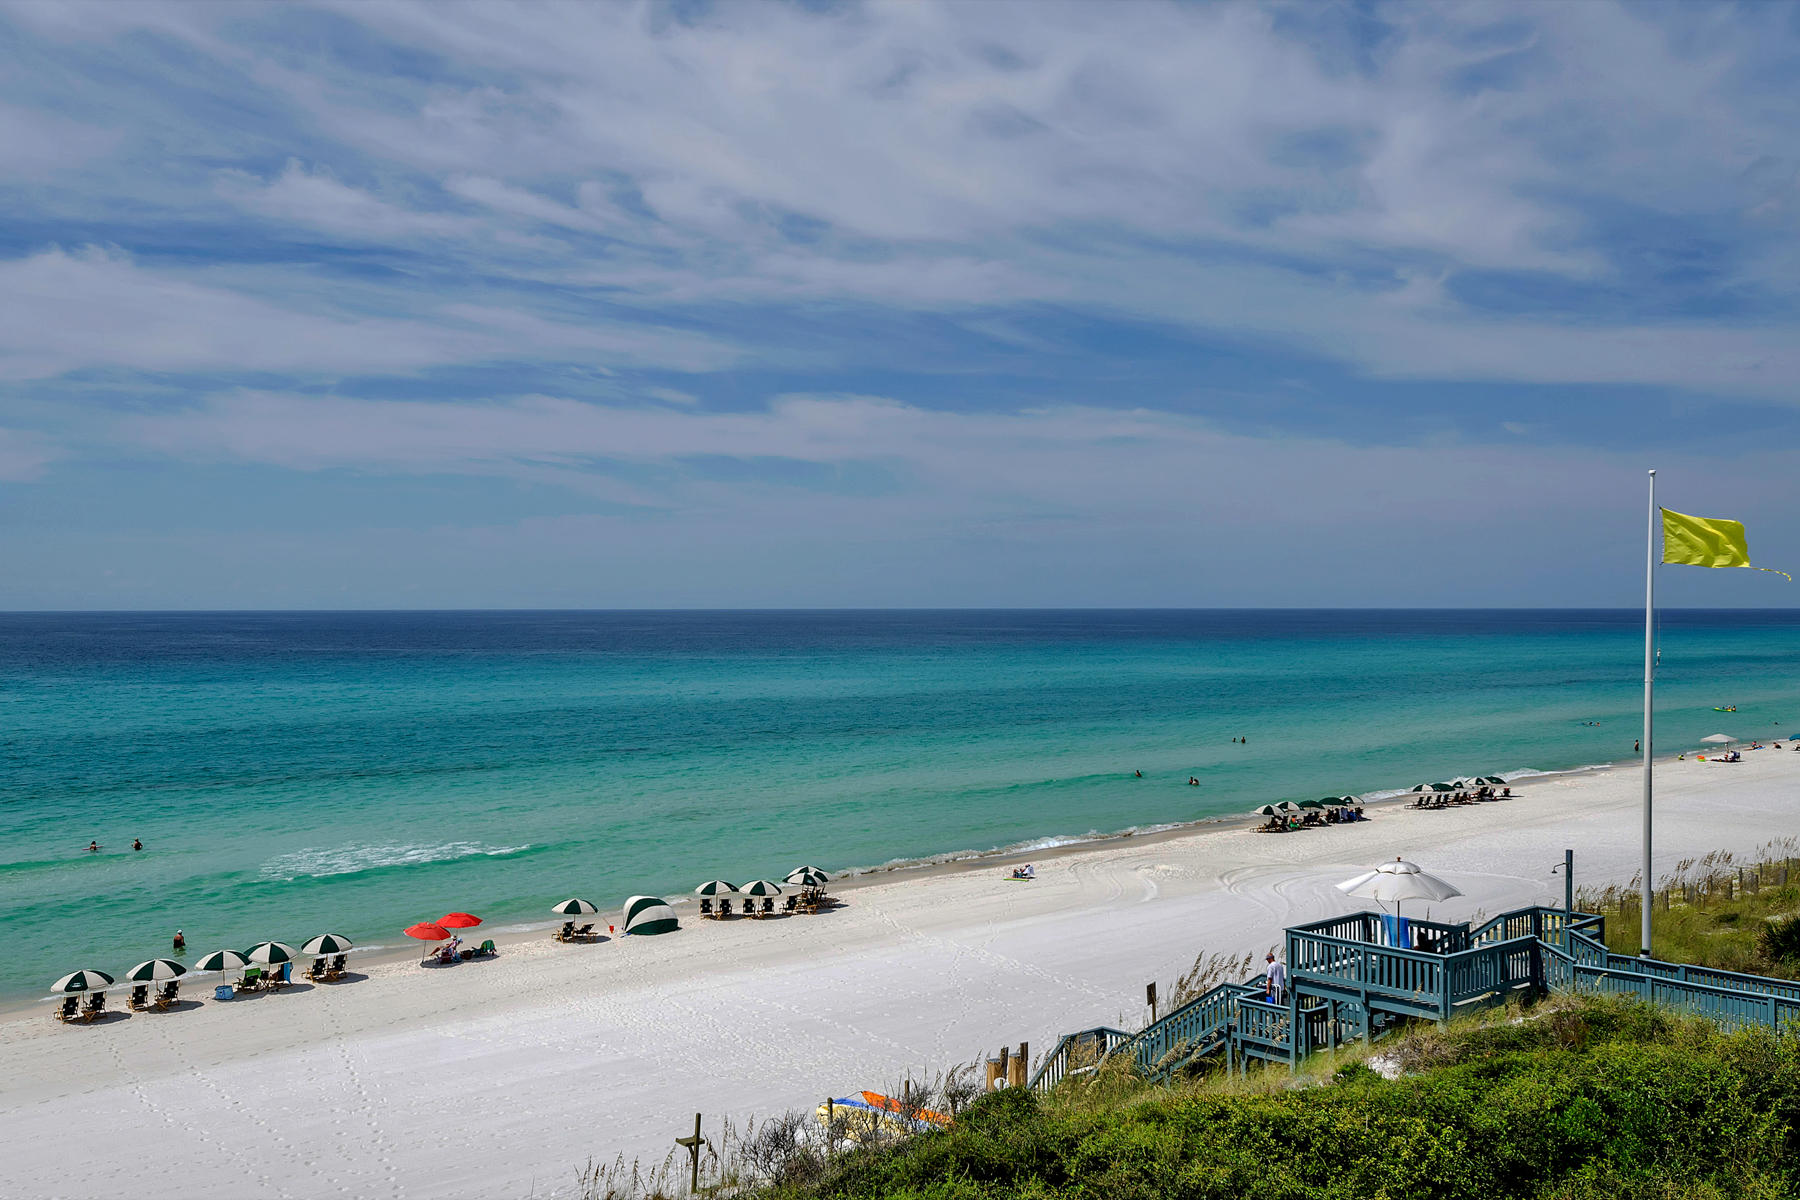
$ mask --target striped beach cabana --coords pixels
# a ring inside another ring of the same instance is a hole
[[[665,901],[658,897],[638,895],[629,898],[623,908],[623,932],[627,934],[662,934],[680,929],[676,913]]]

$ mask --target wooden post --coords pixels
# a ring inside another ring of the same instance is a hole
[[[694,1134],[690,1137],[676,1139],[676,1145],[688,1148],[691,1158],[691,1173],[690,1194],[698,1196],[698,1173],[699,1147],[705,1142],[700,1133],[701,1123],[701,1114],[695,1113]]]
[[[1153,981],[1146,985],[1146,1001],[1151,1011],[1151,1020],[1154,1024],[1157,1019],[1157,984]]]
[[[986,1061],[985,1089],[991,1091],[995,1089],[1000,1076],[1001,1063],[999,1059],[989,1057]]]
[[[1020,1042],[1016,1055],[1012,1059],[1009,1081],[1010,1085],[1016,1087],[1024,1087],[1027,1081],[1026,1076],[1029,1042]]]

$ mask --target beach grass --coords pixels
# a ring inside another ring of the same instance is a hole
[[[1800,979],[1800,843],[1786,839],[1769,843],[1752,855],[1738,856],[1722,851],[1684,861],[1656,886],[1652,917],[1654,957],[1667,961],[1689,963],[1723,970]],[[1577,908],[1607,916],[1605,941],[1612,953],[1634,955],[1639,951],[1641,904],[1635,881],[1630,886],[1582,891],[1577,898]]]

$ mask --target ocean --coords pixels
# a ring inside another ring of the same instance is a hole
[[[0,998],[20,1002],[78,966],[114,972],[165,951],[180,926],[193,953],[341,931],[363,944],[402,945],[401,928],[455,909],[482,914],[489,928],[549,919],[553,902],[581,895],[612,916],[629,893],[684,895],[705,878],[779,878],[801,862],[837,870],[1074,839],[1242,813],[1266,801],[1385,791],[1462,774],[1573,769],[1629,757],[1640,728],[1642,614],[1626,611],[1013,611],[0,614]],[[1715,731],[1769,737],[1800,721],[1800,611],[1677,611],[1662,616],[1657,745],[1671,752]]]

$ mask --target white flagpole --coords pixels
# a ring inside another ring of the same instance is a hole
[[[1649,470],[1649,495],[1646,574],[1644,689],[1644,721],[1642,741],[1643,773],[1643,853],[1641,883],[1641,923],[1640,956],[1651,957],[1653,886],[1652,859],[1652,757],[1654,646],[1654,571],[1657,560],[1658,511],[1655,498],[1655,469]]]

